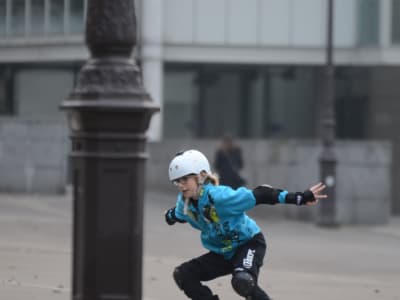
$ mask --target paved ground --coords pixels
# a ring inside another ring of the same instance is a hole
[[[260,282],[274,299],[320,300],[353,299],[370,300],[375,299],[400,300],[400,218],[393,218],[389,224],[384,226],[347,226],[336,229],[323,229],[310,224],[283,220],[270,213],[266,218],[257,213],[257,221],[267,235],[268,247],[267,259],[261,273]],[[71,267],[71,201],[69,197],[21,196],[0,194],[0,299],[14,300],[35,299],[46,300],[71,299],[70,289]],[[176,202],[172,195],[150,192],[146,194],[145,219],[145,249],[143,282],[144,290],[144,300],[186,299],[173,282],[171,275],[174,266],[185,260],[203,253],[198,237],[198,233],[185,225],[168,226],[163,224],[163,211]],[[230,288],[229,277],[214,281],[210,284],[218,293],[222,300],[240,299]]]

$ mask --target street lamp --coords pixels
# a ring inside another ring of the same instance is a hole
[[[132,57],[132,51],[136,43],[136,25],[134,0],[88,0],[88,6],[85,37],[91,56],[80,71],[76,87],[60,107],[66,111],[71,134],[72,149],[70,153],[72,160],[72,174],[74,210],[73,251],[73,281],[72,288],[73,300],[118,299],[140,300],[142,295],[143,206],[146,151],[146,134],[151,117],[158,109],[145,91],[142,83],[139,69]]]
[[[321,130],[322,150],[319,162],[320,162],[320,172],[321,180],[327,185],[327,193],[329,197],[326,201],[321,201],[319,208],[319,213],[317,223],[319,226],[334,227],[338,225],[336,210],[336,164],[337,164],[335,148],[336,125],[335,108],[335,83],[333,59],[333,26],[334,4],[334,0],[328,0],[327,42],[326,53],[326,64],[324,68],[324,81],[323,102],[321,106],[322,114],[321,118],[322,124]]]

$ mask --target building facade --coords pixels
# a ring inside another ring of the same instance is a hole
[[[136,0],[140,45],[134,51],[141,65],[146,88],[161,108],[161,114],[153,117],[149,133],[151,140],[156,142],[173,138],[194,139],[215,139],[228,131],[241,139],[281,140],[288,139],[319,139],[319,131],[323,78],[322,74],[326,59],[326,39],[327,0]],[[19,132],[21,126],[32,129],[34,124],[63,124],[64,115],[57,107],[73,88],[80,68],[89,55],[83,41],[83,35],[87,5],[85,0],[0,0],[0,121],[11,132]],[[398,116],[400,112],[400,85],[396,83],[400,73],[400,0],[334,0],[334,53],[336,92],[337,137],[341,140],[384,140],[392,143],[392,213],[400,214],[400,170],[400,138],[396,131],[400,122]]]

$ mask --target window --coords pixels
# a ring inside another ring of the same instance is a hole
[[[360,45],[369,46],[374,45],[378,45],[379,41],[379,0],[358,0],[359,7],[358,5],[359,10],[358,21],[358,38]]]
[[[177,69],[172,69],[167,71],[167,75],[165,78],[165,99],[164,108],[165,116],[170,116],[164,120],[164,136],[168,138],[181,137],[188,137],[195,136],[195,126],[196,124],[195,113],[197,109],[196,105],[198,93],[196,83],[196,70],[189,68]]]
[[[45,5],[44,0],[31,0],[31,22],[30,33],[34,35],[40,35],[44,34],[44,17]]]
[[[0,37],[5,36],[6,34],[6,0],[0,0]]]
[[[62,113],[58,107],[62,102],[73,89],[77,72],[81,66],[79,65],[41,65],[37,64],[27,65],[13,65],[0,65],[0,116],[13,114],[20,118],[39,118],[44,119],[59,118]]]
[[[50,3],[50,25],[48,33],[55,34],[63,33],[64,31],[64,0],[51,0]]]
[[[26,21],[25,14],[25,0],[14,0],[12,1],[11,2],[11,31],[12,35],[25,35],[25,19]]]
[[[84,22],[83,24],[84,18],[84,1],[82,0],[70,0],[70,32],[73,33],[82,33],[84,28]]]
[[[248,138],[273,137],[284,138],[299,137],[303,138],[312,137],[315,131],[315,118],[302,116],[311,114],[316,99],[315,92],[316,86],[315,67],[276,66],[213,65],[195,65],[167,64],[164,87],[165,91],[164,116],[164,137],[198,137],[213,138],[218,137],[228,132],[235,136]]]
[[[86,0],[0,0],[0,39],[8,36],[12,37],[54,35],[82,34],[84,27],[84,19]]]
[[[12,101],[11,97],[12,97],[11,93],[12,77],[12,73],[10,68],[0,66],[0,116],[3,115],[7,115],[12,113]]]
[[[165,66],[164,97],[164,137],[171,138],[193,137],[198,138],[216,138],[228,132],[235,136],[243,138],[315,138],[318,133],[319,112],[322,108],[321,98],[324,94],[323,85],[322,67],[281,65],[271,66],[189,64],[176,64],[170,63]],[[335,89],[337,137],[341,139],[363,139],[367,137],[367,122],[370,95],[365,87],[370,85],[370,67],[337,67],[335,74]]]
[[[392,0],[392,14],[391,18],[392,34],[392,43],[395,44],[399,44],[400,42],[400,0]]]
[[[315,101],[317,100],[315,95],[316,87],[315,74],[317,67],[298,66],[300,67],[288,66],[279,66],[275,67],[269,67],[265,76],[265,86],[266,90],[264,98],[265,105],[264,112],[265,119],[264,123],[266,136],[272,137],[297,138],[308,138],[313,136],[316,125],[312,119],[302,117],[312,114]]]
[[[370,86],[370,68],[366,67],[337,67],[335,79],[336,79],[336,134],[338,139],[363,139],[367,137],[367,121],[369,102],[369,98],[368,89],[365,89],[366,86]]]
[[[15,91],[14,100],[17,104],[16,111],[19,117],[26,118],[59,118],[62,113],[59,108],[59,106],[68,94],[72,91],[74,82],[74,72],[72,68],[43,67],[37,66],[39,67],[32,67],[20,68],[15,72],[14,87]]]

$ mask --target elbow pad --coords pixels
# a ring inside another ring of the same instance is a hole
[[[272,188],[271,186],[266,185],[262,185],[257,187],[252,191],[254,196],[256,200],[256,205],[263,204],[269,204],[273,205],[279,202],[279,195],[282,190]]]

